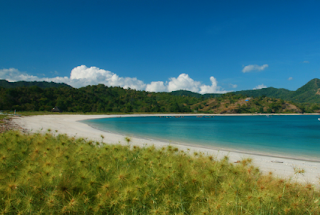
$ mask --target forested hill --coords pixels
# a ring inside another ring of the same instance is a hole
[[[266,96],[272,98],[278,98],[291,100],[289,95],[293,92],[286,89],[280,88],[269,87],[267,88],[260,89],[254,90],[249,90],[237,91],[233,93],[238,94],[249,96],[252,97]]]
[[[23,81],[13,82],[9,82],[6,80],[0,80],[0,87],[7,88],[25,87],[37,86],[41,88],[61,87],[67,87],[72,88],[71,86],[64,83],[47,82],[45,81],[40,82],[36,81],[31,82]]]
[[[151,93],[143,91],[138,91],[130,89],[127,90],[119,87],[110,87],[100,84],[79,88],[62,87],[56,88],[46,88],[44,89],[37,86],[12,88],[0,88],[0,110],[11,110],[15,109],[18,111],[50,111],[53,107],[58,106],[61,110],[71,112],[123,112],[123,113],[130,112],[191,112],[190,106],[202,100],[194,97],[189,97],[175,96],[168,93]]]
[[[250,97],[255,97],[264,96],[272,98],[277,98],[295,102],[302,103],[320,103],[320,79],[313,79],[303,86],[295,91],[291,91],[286,89],[280,88],[281,89],[271,87],[255,90],[247,90],[232,92],[237,95],[242,95]],[[188,96],[192,96],[200,99],[202,95],[203,98],[215,98],[221,96],[221,94],[205,94],[203,95],[183,90],[181,90],[172,92],[173,95]]]
[[[291,99],[300,102],[305,102],[312,103],[310,102],[316,103],[320,103],[320,79],[313,79],[303,86],[290,94],[290,97],[294,99]]]
[[[290,113],[313,112],[320,112],[320,105],[315,104],[309,105],[304,105],[290,102],[280,99],[270,98],[263,96],[252,98],[248,98],[244,95],[231,93],[223,94],[218,97],[205,99],[204,97],[197,98],[192,96],[176,96],[169,93],[154,93],[143,91],[139,91],[117,87],[110,87],[100,84],[79,88],[61,87],[41,88],[37,86],[28,87],[6,88],[0,88],[0,110],[35,111],[50,111],[53,107],[58,106],[60,110],[67,112],[86,112],[109,113],[138,113],[156,112],[161,113],[178,112],[219,113]]]
[[[295,91],[291,91],[286,89],[280,88],[275,88],[271,87],[255,90],[247,90],[232,92],[237,95],[241,95],[249,97],[255,97],[264,96],[272,98],[276,98],[295,102],[302,103],[320,103],[320,79],[313,79],[303,86]],[[38,82],[34,81],[34,82],[21,81],[15,82],[9,82],[5,80],[0,80],[0,87],[7,88],[27,87],[36,86],[44,89],[47,88],[56,88],[63,87],[72,88],[72,87],[64,83],[44,82],[46,81]],[[179,96],[192,97],[200,99],[204,99],[221,97],[223,94],[201,94],[188,91],[184,90],[177,90],[179,91],[174,91],[170,93],[162,93],[165,94],[169,94],[173,96]]]

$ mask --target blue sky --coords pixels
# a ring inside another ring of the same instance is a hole
[[[153,0],[143,1],[137,0],[97,1],[73,1],[47,0],[31,1],[0,0],[0,79],[6,79],[11,81],[26,80],[65,82],[75,87],[101,83],[111,86],[119,86],[151,91],[169,91],[183,89],[204,93],[234,91],[266,87],[274,87],[295,90],[314,78],[320,78],[320,1],[193,1]]]

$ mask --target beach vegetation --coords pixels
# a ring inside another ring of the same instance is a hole
[[[4,214],[33,214],[37,213],[50,214],[320,214],[320,194],[315,187],[309,184],[298,184],[293,181],[276,178],[271,174],[263,175],[252,163],[252,159],[244,159],[236,163],[230,163],[227,156],[220,160],[212,156],[207,156],[200,152],[193,154],[184,152],[173,146],[164,147],[160,149],[150,146],[139,147],[131,144],[119,145],[103,144],[96,146],[95,142],[81,138],[70,137],[47,130],[45,133],[24,134],[18,131],[8,131],[0,134],[0,212]],[[297,174],[303,173],[301,169],[297,169]]]
[[[129,144],[131,142],[131,138],[129,137],[125,137],[125,141]]]

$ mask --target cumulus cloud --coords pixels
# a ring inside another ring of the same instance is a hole
[[[268,64],[265,64],[261,66],[257,65],[248,65],[243,68],[242,72],[245,73],[253,71],[261,71],[267,68],[268,66]]]
[[[199,88],[201,84],[199,81],[194,81],[194,80],[190,78],[188,74],[182,73],[177,78],[173,78],[175,77],[168,79],[170,80],[168,84],[168,91],[185,90],[193,91],[194,92],[198,92]]]
[[[293,79],[293,77],[289,77],[288,79],[289,81]]]
[[[0,77],[3,79],[5,79],[11,82],[16,81],[23,81],[21,80],[27,81],[31,81],[36,80],[39,78],[36,76],[28,75],[28,74],[20,72],[18,69],[12,68],[8,68],[10,69],[1,69],[0,72]]]
[[[211,85],[207,85],[203,84],[202,85],[200,81],[196,81],[189,77],[189,75],[184,73],[180,74],[177,78],[173,77],[169,78],[169,81],[164,82],[162,81],[157,81],[146,84],[142,81],[136,78],[126,77],[120,77],[116,74],[106,70],[95,67],[87,67],[83,65],[73,68],[71,72],[70,77],[59,77],[59,76],[51,78],[42,77],[34,76],[18,70],[14,68],[0,70],[0,79],[5,79],[11,82],[18,81],[44,81],[60,83],[65,83],[77,88],[89,85],[103,84],[107,86],[117,86],[125,88],[130,88],[138,90],[145,90],[151,92],[169,92],[177,90],[187,90],[203,94],[206,93],[226,93],[218,84],[217,80],[212,76],[210,77]]]
[[[149,84],[147,84],[146,89],[146,91],[153,92],[162,92],[167,91],[167,87],[163,84],[165,83],[161,81],[156,81],[158,82],[152,82]]]
[[[146,86],[146,85],[143,81],[136,79],[138,78],[124,77],[120,77],[116,74],[106,70],[95,67],[91,67],[89,68],[84,65],[81,65],[72,69],[70,77],[70,82],[72,86],[79,87],[89,85],[104,84],[107,86],[119,86],[125,88],[125,89],[130,88],[140,90],[144,90]]]
[[[254,89],[261,89],[266,88],[268,87],[263,84],[262,84],[260,85],[259,85],[252,89],[256,90]]]
[[[64,76],[66,77],[59,77],[59,76],[51,78],[40,78],[37,76],[29,75],[25,73],[13,68],[0,70],[0,78],[5,79],[11,82],[18,81],[44,81],[60,83],[65,83],[77,88],[89,85],[105,84],[107,86],[119,86],[125,88],[131,88],[139,90],[144,90],[146,86],[143,81],[139,80],[136,78],[124,77],[120,77],[116,74],[106,70],[100,69],[96,67],[91,67],[89,68],[84,65],[73,68],[71,72],[70,77]]]
[[[212,76],[210,77],[211,85],[212,86],[204,85],[200,86],[200,90],[201,89],[199,93],[203,94],[208,93],[224,93],[228,92],[220,89],[221,87],[218,86],[218,83],[216,79]]]
[[[64,77],[46,78],[40,78],[37,76],[30,75],[24,72],[22,72],[17,69],[13,68],[8,68],[10,69],[1,69],[0,72],[0,79],[5,79],[10,82],[23,81],[45,81],[50,82],[65,83],[69,84],[70,80],[68,77]]]
[[[169,92],[179,90],[186,90],[203,94],[208,93],[225,93],[228,91],[221,90],[221,88],[218,84],[217,80],[212,76],[210,77],[211,85],[209,85],[201,84],[201,82],[193,80],[194,79],[190,78],[188,74],[182,73],[176,78],[173,77],[168,80],[170,81],[165,83],[161,81],[156,82],[152,82],[146,86],[146,91],[155,92],[160,92],[167,91]]]

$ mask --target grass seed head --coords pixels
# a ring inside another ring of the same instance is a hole
[[[128,145],[131,141],[131,138],[127,137],[125,137],[125,141],[127,142]]]
[[[0,164],[2,169],[10,163],[10,168],[2,172],[0,188],[0,193],[8,193],[2,196],[4,204],[15,204],[8,212],[15,215],[20,212],[33,214],[37,205],[39,213],[44,207],[48,209],[47,213],[57,214],[62,212],[69,213],[78,213],[85,210],[92,213],[100,208],[98,213],[123,214],[133,213],[140,214],[149,214],[157,211],[162,214],[195,214],[206,213],[210,210],[211,214],[235,214],[235,208],[239,209],[239,214],[249,212],[245,207],[265,214],[271,210],[273,214],[280,213],[292,214],[294,210],[303,215],[308,210],[312,214],[318,214],[320,194],[314,189],[313,185],[302,185],[286,183],[283,179],[274,179],[272,175],[261,175],[257,168],[251,165],[250,158],[242,161],[244,165],[232,165],[224,159],[216,160],[209,156],[184,156],[180,153],[174,153],[176,149],[171,147],[160,150],[145,146],[141,148],[135,147],[131,150],[128,146],[114,145],[107,145],[102,147],[88,146],[88,140],[76,140],[63,135],[59,136],[36,134],[27,138],[20,134],[18,142],[14,132],[12,135],[0,134],[0,143],[7,143],[0,145]],[[18,156],[24,161],[18,164],[13,159]],[[18,149],[25,150],[25,154],[16,150]],[[44,195],[43,189],[47,191],[48,196]],[[48,153],[46,157],[40,155],[44,153]],[[269,209],[265,209],[267,205],[272,205]],[[79,193],[79,198],[73,195]],[[69,156],[68,161],[64,156]],[[6,165],[1,164],[5,160]],[[224,207],[227,203],[230,207]],[[292,208],[288,212],[284,210]],[[112,208],[113,212],[107,211]],[[25,196],[20,195],[25,192]]]

